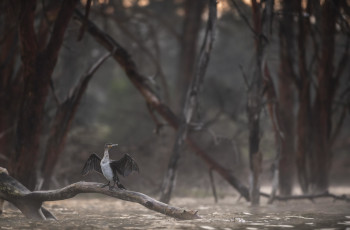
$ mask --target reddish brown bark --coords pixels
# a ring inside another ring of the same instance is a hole
[[[337,8],[338,1],[327,1],[322,5],[321,14],[321,52],[321,56],[318,68],[318,74],[317,78],[318,82],[318,87],[316,93],[316,97],[313,109],[313,149],[311,161],[311,175],[310,180],[312,192],[323,192],[328,190],[329,182],[328,178],[331,160],[330,137],[332,126],[331,118],[332,114],[332,103],[336,87],[334,83],[333,75],[334,69],[333,64],[334,56],[335,34],[335,28]]]
[[[10,172],[17,178],[30,188],[34,188],[36,181],[35,172],[39,148],[39,142],[43,117],[43,110],[45,105],[48,92],[50,79],[55,66],[60,48],[62,44],[65,31],[76,4],[78,0],[66,0],[61,3],[61,8],[56,20],[50,39],[46,48],[40,53],[34,26],[34,17],[36,0],[20,1],[19,24],[19,34],[21,51],[22,69],[22,75],[24,82],[24,90],[21,100],[15,137],[15,153],[11,157]]]
[[[278,76],[279,100],[280,125],[283,132],[283,138],[281,138],[281,152],[279,166],[279,191],[281,195],[290,195],[292,190],[295,167],[294,128],[294,114],[293,110],[294,106],[294,91],[293,82],[296,78],[295,72],[293,68],[294,61],[293,59],[294,43],[293,43],[295,34],[294,33],[293,15],[292,12],[295,12],[294,7],[295,1],[283,1],[283,11],[289,13],[284,13],[281,20],[279,29],[280,47],[280,64]]]
[[[23,85],[18,82],[14,83],[13,76],[15,71],[16,57],[18,53],[18,36],[15,22],[15,18],[8,9],[10,7],[8,1],[3,1],[1,7],[1,13],[5,22],[2,29],[5,33],[1,35],[0,54],[0,125],[0,165],[7,166],[12,152],[11,144],[15,125],[15,117],[14,115],[19,103],[17,99],[19,97],[12,97],[9,95],[21,95],[17,92]]]
[[[27,173],[35,169],[35,160],[38,154],[39,142],[39,138],[38,134],[40,129],[39,125],[41,120],[37,115],[42,113],[43,104],[42,101],[43,98],[39,98],[34,94],[42,93],[44,81],[46,79],[40,79],[36,83],[37,71],[37,66],[38,46],[34,26],[34,16],[36,5],[36,0],[20,1],[19,24],[19,32],[20,48],[22,64],[22,74],[24,81],[24,91],[22,96],[16,132],[15,147],[15,154],[11,154],[10,172],[21,181],[33,189],[35,182],[34,173]]]
[[[298,4],[298,54],[299,59],[298,61],[300,85],[297,85],[298,91],[298,98],[299,106],[297,114],[297,140],[296,163],[298,174],[298,178],[301,189],[304,193],[308,193],[309,185],[308,160],[310,156],[311,152],[311,144],[312,140],[311,135],[311,117],[310,78],[307,68],[306,61],[306,38],[309,26],[309,20],[305,19],[303,15],[302,8],[302,3],[300,0]]]

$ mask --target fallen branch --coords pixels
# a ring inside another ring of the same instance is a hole
[[[333,201],[340,200],[350,202],[350,197],[348,197],[345,195],[337,195],[327,192],[323,192],[325,193],[315,194],[300,195],[282,196],[274,196],[273,201],[272,199],[271,203],[275,200],[281,201],[296,200],[308,199],[312,201],[317,198],[332,198],[335,200]],[[261,191],[260,195],[267,198],[270,198],[270,195],[266,193],[262,193]]]
[[[43,202],[48,201],[54,201],[72,198],[78,194],[83,193],[97,193],[102,194],[123,200],[138,203],[149,209],[177,219],[186,220],[197,219],[201,218],[197,215],[197,211],[193,211],[171,206],[156,200],[144,194],[137,192],[126,190],[116,189],[110,190],[107,188],[100,188],[104,184],[92,182],[78,182],[57,190],[39,191],[31,192],[19,182],[10,176],[0,166],[0,198],[8,201],[16,206],[27,218],[39,220],[56,219],[51,212],[42,207]]]

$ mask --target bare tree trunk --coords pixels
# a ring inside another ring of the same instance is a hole
[[[14,175],[17,178],[30,188],[34,188],[36,181],[36,166],[39,149],[39,142],[43,117],[43,111],[48,93],[50,79],[53,71],[56,64],[59,51],[62,44],[65,31],[76,4],[78,0],[66,0],[62,1],[60,10],[55,22],[50,39],[45,49],[39,50],[36,33],[34,26],[36,0],[20,1],[19,22],[19,34],[21,51],[22,69],[22,77],[24,81],[24,91],[21,99],[18,120],[15,132],[15,154],[12,154],[11,159],[10,170]]]
[[[253,95],[255,96],[250,96],[249,101],[247,107],[248,118],[249,124],[249,145],[250,167],[251,173],[250,194],[252,205],[258,205],[260,200],[260,176],[262,169],[262,154],[259,149],[260,135],[259,127],[260,127],[259,123],[260,115],[260,108],[261,104],[259,102],[258,95]]]
[[[308,79],[304,79],[302,84],[302,88],[299,93],[299,108],[297,118],[297,142],[296,163],[298,171],[298,177],[299,183],[303,193],[308,193],[309,189],[309,181],[308,162],[311,152],[311,146],[312,140],[311,131],[310,96],[310,84]]]
[[[248,88],[247,97],[247,114],[249,125],[249,145],[250,167],[251,174],[250,193],[251,201],[252,205],[258,205],[260,200],[260,176],[262,169],[262,154],[259,148],[260,142],[260,114],[262,106],[262,100],[261,102],[262,94],[262,64],[263,60],[264,43],[266,38],[262,33],[262,19],[260,11],[261,7],[256,0],[252,0],[252,13],[255,35],[255,41],[256,63],[253,74],[251,83]]]
[[[307,29],[309,29],[309,20],[305,19],[303,15],[302,8],[302,3],[300,0],[298,3],[298,23],[299,27],[298,40],[299,72],[300,80],[298,85],[297,83],[298,93],[298,101],[299,106],[297,114],[297,141],[296,162],[298,174],[298,178],[301,189],[304,194],[308,193],[309,189],[309,181],[308,160],[310,156],[311,152],[312,141],[311,132],[311,109],[310,78],[310,74],[307,69],[306,58],[306,41]]]
[[[175,186],[177,172],[178,162],[180,158],[180,155],[183,150],[184,141],[186,138],[188,130],[187,124],[182,124],[184,125],[181,125],[177,132],[177,134],[176,138],[172,152],[172,154],[169,160],[168,167],[166,174],[164,175],[163,182],[161,189],[161,193],[160,200],[161,201],[165,203],[169,203],[172,193],[173,189]]]
[[[207,1],[201,0],[200,1],[186,0],[184,4],[185,12],[182,34],[180,45],[179,66],[178,71],[179,69],[176,89],[177,93],[176,97],[177,97],[175,104],[176,111],[182,112],[181,109],[185,101],[187,89],[191,82],[194,74],[198,42],[198,37],[200,30],[201,26],[202,16],[204,9],[207,4]]]
[[[45,83],[46,78],[42,79],[37,79],[37,66],[38,46],[36,40],[36,36],[34,28],[34,16],[36,5],[36,0],[31,0],[27,1],[21,1],[19,9],[19,38],[21,46],[22,74],[24,81],[24,91],[21,100],[17,127],[16,128],[15,153],[11,155],[10,171],[19,179],[25,183],[29,188],[34,188],[35,182],[35,173],[27,173],[36,169],[36,159],[39,147],[39,136],[41,120],[41,116],[43,111],[43,100],[45,95],[41,95],[47,93],[47,87],[45,87]]]
[[[294,44],[294,33],[293,12],[295,12],[294,7],[295,1],[283,1],[282,5],[283,7],[283,12],[282,19],[280,23],[279,33],[280,43],[280,65],[278,82],[279,84],[279,96],[280,118],[280,122],[283,132],[283,137],[281,140],[281,154],[279,164],[279,191],[281,195],[290,195],[292,190],[295,164],[294,131],[294,115],[293,111],[294,105],[294,93],[293,81],[296,77],[293,67],[294,62],[293,58]]]
[[[15,22],[16,20],[15,16],[7,9],[11,6],[9,1],[2,1],[0,8],[2,16],[4,21],[2,31],[7,31],[1,35],[0,51],[0,165],[8,166],[10,158],[13,153],[13,135],[15,128],[16,117],[19,104],[20,90],[23,86],[19,80],[13,77],[16,72],[16,57],[18,53],[18,35]]]
[[[318,87],[316,93],[316,98],[314,103],[313,112],[313,153],[311,169],[312,174],[310,179],[311,187],[313,193],[328,191],[329,183],[329,172],[331,161],[330,136],[332,127],[331,117],[332,115],[332,103],[336,87],[334,80],[334,69],[333,64],[334,58],[335,32],[336,15],[339,10],[337,7],[339,1],[332,1],[328,0],[322,5],[321,12],[321,56],[318,68],[318,74],[317,78],[318,82]]]
[[[188,87],[185,103],[183,107],[183,116],[182,123],[179,128],[177,134],[176,140],[174,144],[173,152],[169,162],[167,174],[165,175],[161,192],[161,201],[167,203],[170,201],[172,191],[175,184],[175,179],[177,171],[177,165],[180,157],[180,153],[189,131],[189,126],[191,122],[197,107],[198,96],[200,89],[201,85],[203,81],[207,66],[208,66],[211,49],[214,41],[216,18],[216,2],[212,0],[209,0],[209,14],[205,37],[201,49],[197,66],[196,73],[192,79],[191,83]]]

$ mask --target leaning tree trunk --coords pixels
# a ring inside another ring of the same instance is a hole
[[[181,115],[182,119],[180,127],[177,132],[172,151],[168,164],[167,172],[164,176],[161,189],[160,199],[162,202],[169,203],[173,189],[176,180],[178,164],[181,152],[184,150],[184,141],[186,138],[188,130],[188,125],[185,118],[185,107],[189,102],[187,97],[188,93],[185,89],[190,90],[193,77],[196,55],[198,35],[200,30],[201,18],[206,1],[195,1],[187,0],[185,3],[185,16],[183,26],[183,35],[180,41],[181,48],[179,56],[179,69],[177,84],[177,97],[175,101],[175,107],[179,109],[182,107]],[[192,113],[189,118],[191,121]]]
[[[198,64],[196,70],[195,74],[191,82],[188,86],[185,103],[183,107],[182,123],[179,128],[177,133],[176,140],[174,144],[173,152],[169,162],[167,174],[165,175],[161,192],[161,196],[160,200],[166,203],[170,201],[172,191],[175,184],[175,179],[177,171],[177,166],[184,143],[189,132],[189,126],[192,120],[193,115],[196,111],[199,93],[209,61],[210,53],[213,45],[215,33],[216,15],[216,2],[212,0],[209,0],[209,14],[206,32],[199,56]]]
[[[37,220],[56,219],[54,215],[49,211],[42,207],[43,202],[48,201],[54,201],[68,199],[73,197],[81,193],[97,193],[106,195],[123,200],[138,203],[149,209],[177,219],[186,220],[197,219],[201,218],[197,215],[197,211],[186,210],[178,207],[170,206],[164,203],[158,201],[144,194],[137,192],[127,190],[102,188],[100,183],[86,182],[78,182],[57,190],[41,191],[36,191],[32,192],[29,190],[19,182],[7,174],[5,169],[0,167],[0,200],[3,199],[8,201],[14,205],[28,218]]]

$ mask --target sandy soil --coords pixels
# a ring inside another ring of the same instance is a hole
[[[198,210],[203,219],[190,221],[180,221],[149,210],[138,204],[128,202],[98,195],[80,195],[73,199],[55,202],[48,202],[43,205],[53,212],[59,220],[57,221],[32,221],[27,219],[17,210],[6,203],[4,213],[0,217],[0,229],[210,229],[246,229],[250,230],[259,229],[283,229],[287,228],[302,229],[350,229],[350,204],[345,202],[338,201],[335,203],[330,199],[319,199],[314,203],[307,201],[300,201],[280,202],[268,206],[263,199],[261,207],[252,207],[243,200],[237,202],[237,198],[228,198],[220,199],[216,205],[212,198],[176,198],[172,200],[172,205]]]

